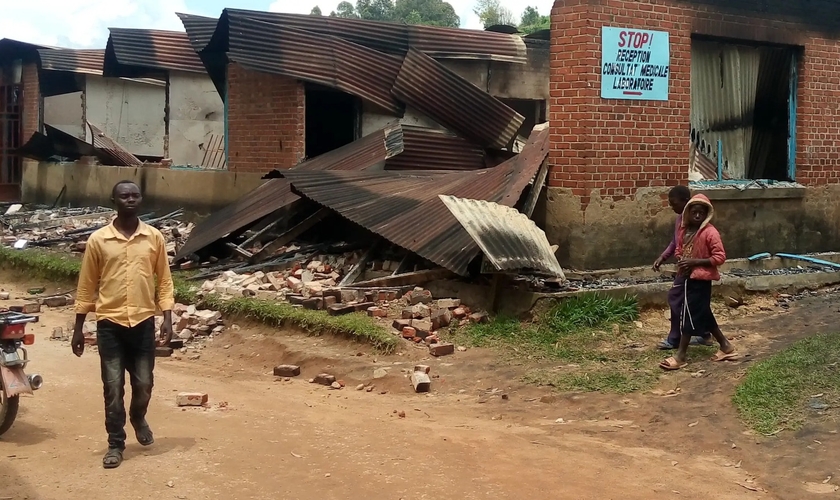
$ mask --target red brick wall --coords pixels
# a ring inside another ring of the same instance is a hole
[[[230,64],[228,68],[228,87],[227,91],[228,109],[227,123],[228,145],[228,168],[233,171],[248,172],[267,172],[273,169],[288,169],[299,163],[305,157],[305,100],[304,85],[299,81],[278,75],[248,70],[237,64]]]
[[[36,63],[28,63],[23,66],[21,79],[23,88],[22,126],[23,132],[22,141],[28,141],[32,134],[40,130],[41,126],[40,121],[41,102],[38,69]]]
[[[550,153],[551,173],[548,186],[567,188],[580,198],[585,209],[593,189],[616,200],[633,196],[639,188],[687,182],[690,103],[690,42],[693,34],[802,46],[805,53],[799,67],[797,122],[797,181],[808,184],[840,183],[840,130],[835,125],[840,118],[840,43],[816,32],[807,30],[789,17],[783,20],[764,19],[756,12],[721,12],[706,2],[667,0],[557,0],[552,12],[551,81],[550,117],[552,149]],[[609,26],[668,31],[670,35],[671,72],[668,102],[616,100],[600,99],[601,26]]]

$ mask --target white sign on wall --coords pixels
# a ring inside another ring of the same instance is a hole
[[[667,101],[670,70],[669,32],[652,31],[624,28],[602,27],[601,97],[605,99],[623,99]]]

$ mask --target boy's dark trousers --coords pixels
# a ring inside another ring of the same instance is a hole
[[[124,401],[125,391],[125,371],[129,374],[132,392],[129,410],[129,417],[133,426],[146,425],[145,418],[152,392],[156,342],[154,316],[130,328],[105,320],[97,321],[97,344],[99,351],[101,366],[101,375],[104,388],[105,414],[105,425],[108,436],[109,448],[124,449],[126,436],[125,428],[126,414]]]

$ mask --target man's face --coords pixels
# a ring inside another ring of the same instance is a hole
[[[687,201],[673,197],[669,197],[668,201],[671,208],[677,214],[682,214],[685,208]]]
[[[703,222],[706,218],[708,214],[708,207],[702,204],[697,203],[692,205],[689,210],[689,220],[693,228],[694,227],[699,227]]]
[[[139,187],[136,184],[130,183],[121,184],[116,187],[113,201],[119,213],[130,214],[136,214],[139,208],[142,198]]]

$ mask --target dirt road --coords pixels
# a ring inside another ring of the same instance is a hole
[[[399,368],[413,365],[412,359],[377,360],[374,354],[355,355],[358,345],[288,334],[269,339],[258,332],[243,330],[202,351],[200,359],[159,359],[149,420],[156,434],[156,444],[144,450],[130,438],[125,461],[118,470],[104,471],[100,459],[106,448],[97,353],[88,351],[80,360],[71,355],[68,343],[47,340],[54,326],[65,326],[72,315],[68,309],[42,313],[40,324],[32,327],[39,339],[31,350],[30,371],[44,375],[45,388],[22,401],[22,410],[13,429],[0,440],[0,498],[51,500],[118,498],[127,499],[343,499],[354,498],[381,499],[650,499],[654,498],[721,499],[774,498],[772,492],[753,492],[739,485],[749,473],[748,468],[724,467],[730,448],[722,444],[700,451],[683,443],[666,452],[668,436],[659,436],[654,447],[644,447],[659,424],[599,417],[563,423],[556,419],[581,414],[575,397],[561,397],[555,405],[532,400],[538,389],[513,390],[507,399],[476,397],[492,383],[461,375],[458,380],[434,379],[438,386],[448,385],[450,390],[415,396]],[[320,370],[341,369],[347,374],[348,388],[338,391],[310,384],[305,380]],[[272,365],[290,360],[293,352],[310,352],[294,360],[304,366],[304,375],[291,381],[276,380],[269,372]],[[355,391],[355,384],[377,364],[390,364],[392,371],[371,393]],[[174,402],[178,391],[208,392],[211,407],[203,409],[179,409]],[[346,358],[346,366],[318,355],[328,348]],[[446,373],[446,360],[432,368]],[[641,398],[624,402],[636,408]],[[633,439],[616,439],[620,432]],[[402,419],[394,411],[405,411]]]

